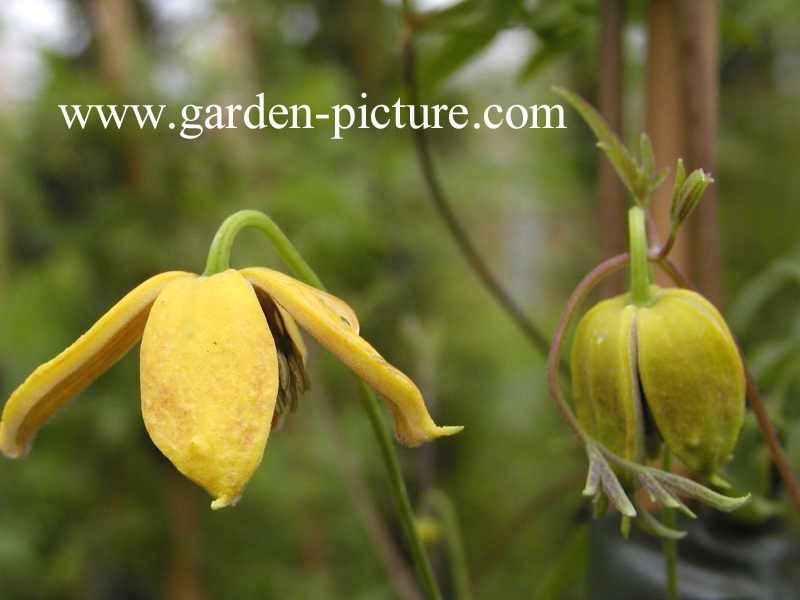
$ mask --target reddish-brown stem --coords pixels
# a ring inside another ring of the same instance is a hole
[[[585,443],[588,438],[562,394],[558,378],[561,352],[568,328],[578,309],[588,294],[599,282],[628,264],[631,256],[627,253],[615,256],[600,263],[581,280],[571,294],[567,302],[553,336],[553,340],[548,355],[546,368],[548,387],[558,410],[562,417],[580,440]]]
[[[658,253],[657,258],[659,261],[665,259],[669,253],[672,249],[676,240],[677,230],[673,227],[671,230],[667,240],[664,244],[660,249]]]
[[[796,512],[800,516],[800,486],[782,447],[776,431],[770,419],[765,406],[760,396],[751,373],[745,364],[745,372],[748,400],[757,420],[760,429],[767,443],[772,461],[775,465],[786,488]]]

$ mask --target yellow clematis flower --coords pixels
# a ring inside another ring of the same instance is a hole
[[[142,338],[140,357],[141,406],[144,423],[153,442],[180,472],[210,492],[214,509],[234,504],[260,462],[274,420],[293,405],[297,396],[308,388],[305,370],[305,350],[297,323],[388,401],[400,442],[411,446],[460,431],[461,427],[438,427],[427,412],[421,393],[409,378],[385,361],[359,334],[358,319],[344,301],[269,268],[249,268],[238,271],[230,269],[207,277],[185,272],[167,272],[152,277],[131,291],[64,352],[39,367],[10,395],[0,420],[0,449],[8,457],[19,457],[28,450],[34,433],[58,408],[102,374]]]

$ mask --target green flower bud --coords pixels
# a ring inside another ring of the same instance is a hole
[[[615,453],[629,460],[642,462],[645,452],[644,410],[646,405],[658,432],[672,453],[693,470],[710,476],[728,460],[735,445],[744,415],[745,380],[743,366],[734,340],[720,313],[699,294],[683,289],[661,289],[653,287],[652,302],[644,306],[632,305],[629,294],[600,302],[585,314],[577,328],[571,356],[571,371],[577,416],[588,432]]]

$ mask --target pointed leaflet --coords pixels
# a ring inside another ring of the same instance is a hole
[[[731,497],[715,492],[696,482],[674,474],[652,469],[652,472],[656,479],[671,492],[682,494],[688,497],[694,498],[723,512],[732,512],[745,505],[751,498],[750,494],[740,497]]]
[[[577,111],[593,131],[598,141],[598,147],[605,152],[621,179],[632,194],[638,199],[641,195],[641,177],[640,171],[635,161],[618,137],[608,126],[602,116],[590,104],[580,97],[561,87],[555,86],[553,90],[567,100],[572,107]]]
[[[688,508],[685,504],[666,490],[650,472],[642,472],[637,475],[638,480],[647,492],[651,500],[669,508],[674,508],[678,509],[690,518],[696,518],[695,513]]]

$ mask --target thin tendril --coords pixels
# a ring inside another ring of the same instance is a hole
[[[630,253],[623,253],[606,260],[599,264],[582,279],[573,291],[567,302],[555,331],[548,355],[546,368],[548,387],[558,410],[562,417],[578,438],[585,444],[592,442],[592,438],[583,429],[562,393],[558,377],[561,351],[566,337],[566,333],[580,306],[591,291],[602,280],[625,267],[630,262]]]

